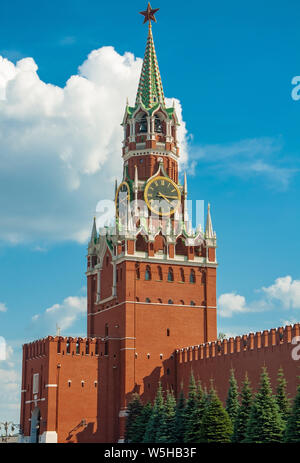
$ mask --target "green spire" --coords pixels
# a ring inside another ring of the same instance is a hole
[[[149,29],[147,43],[146,48],[141,74],[137,95],[136,102],[137,106],[141,101],[146,109],[150,109],[154,106],[156,106],[160,103],[164,108],[165,106],[164,93],[160,74],[157,60],[153,38],[152,31],[151,20],[149,23]]]

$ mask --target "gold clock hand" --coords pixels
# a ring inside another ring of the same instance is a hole
[[[167,200],[167,203],[168,201],[171,205],[171,203],[166,196],[159,192],[158,195],[162,197],[166,200]]]
[[[165,195],[165,198],[178,199],[178,197],[176,196]]]

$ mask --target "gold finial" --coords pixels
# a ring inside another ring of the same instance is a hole
[[[144,16],[144,25],[148,20],[149,22],[149,28],[151,28],[151,21],[157,22],[155,16],[154,16],[157,11],[159,11],[159,8],[155,9],[152,9],[149,1],[148,3],[147,10],[139,13]]]

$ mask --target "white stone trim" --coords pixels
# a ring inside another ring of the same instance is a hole
[[[48,388],[52,387],[56,387],[59,385],[55,384],[46,384],[45,387]]]
[[[149,149],[145,150],[146,149],[138,150],[140,149],[132,150],[128,151],[123,157],[124,162],[129,160],[131,157],[140,156],[154,155],[159,156],[164,156],[169,157],[176,161],[178,161],[178,157],[179,157],[176,153],[176,148],[171,151],[166,151],[165,146],[163,147],[156,146],[156,148]]]
[[[89,313],[88,316],[93,316],[97,315],[102,314],[102,313],[120,306],[128,303],[129,304],[149,305],[147,306],[155,305],[173,307],[180,307],[191,308],[196,309],[194,308],[206,309],[204,308],[213,309],[217,309],[217,307],[215,306],[203,306],[197,305],[177,304],[173,304],[154,302],[146,303],[148,302],[129,301],[127,300],[120,303],[110,307],[93,313]],[[118,340],[127,339],[133,339],[131,338],[110,338],[113,339],[120,339]]]
[[[25,404],[35,403],[36,402],[44,401],[47,399],[43,398],[39,398],[41,399],[37,399],[25,401]]]
[[[57,443],[58,441],[58,436],[56,431],[45,431],[39,438],[39,442],[42,443]]]
[[[131,254],[127,254],[124,256],[115,256],[115,262],[119,264],[126,260],[135,261],[151,263],[158,263],[170,265],[175,265],[195,266],[195,264],[205,267],[214,268],[218,267],[217,261],[213,262],[207,261],[202,257],[197,257],[193,260],[184,260],[181,258],[187,256],[178,256],[178,258],[168,258],[168,262],[160,255],[156,255],[152,257],[147,257],[147,253]]]
[[[134,350],[137,348],[121,348],[120,351],[127,350]]]
[[[116,297],[114,296],[109,296],[109,297],[99,301],[99,302],[96,303],[98,304],[102,304],[110,301],[114,299]]]

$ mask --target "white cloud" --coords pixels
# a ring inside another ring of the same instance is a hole
[[[294,166],[291,167],[283,165],[284,160],[282,155],[283,147],[283,143],[281,138],[260,137],[262,138],[247,139],[222,145],[209,145],[201,146],[193,150],[191,158],[192,169],[195,170],[195,163],[207,164],[209,168],[223,176],[234,176],[248,179],[254,176],[259,176],[268,182],[269,185],[274,186],[282,190],[286,190],[295,174],[300,170]],[[280,154],[280,159],[277,158]]]
[[[50,334],[55,334],[57,324],[61,329],[61,333],[72,326],[78,319],[86,314],[87,306],[87,301],[86,297],[81,297],[71,296],[64,299],[62,303],[57,303],[48,308],[41,314],[37,314],[32,317],[32,328],[38,331],[40,336],[42,332],[46,335]]]
[[[246,305],[246,298],[235,293],[226,293],[221,295],[218,299],[219,313],[221,317],[231,317],[235,313],[244,313],[249,311]]]
[[[6,304],[5,304],[1,302],[0,303],[0,312],[6,312],[7,310]]]
[[[276,278],[275,283],[267,287],[263,287],[259,290],[255,291],[262,294],[260,298],[247,303],[245,297],[235,293],[236,292],[226,293],[219,296],[218,301],[219,312],[220,316],[229,318],[236,314],[251,312],[261,312],[269,310],[292,309],[300,309],[300,280],[293,280],[291,276],[287,276]]]
[[[22,354],[21,345],[19,342],[16,350],[14,350],[10,344],[7,344],[6,349],[7,356],[5,361],[0,361],[0,421],[12,421],[19,424],[20,393],[21,395],[21,370]]]
[[[32,241],[45,241],[74,240],[80,242],[86,241],[91,231],[91,224],[97,202],[102,199],[112,199],[114,192],[113,179],[121,176],[123,164],[121,154],[123,130],[120,124],[124,115],[126,96],[134,104],[142,62],[131,53],[118,54],[112,46],[92,51],[78,70],[78,74],[70,77],[64,88],[45,83],[39,78],[35,61],[31,58],[23,58],[15,65],[7,59],[0,58],[0,205],[2,213],[0,219],[0,239],[13,243]],[[183,143],[182,161],[187,159],[185,122],[181,121],[179,136]],[[181,116],[180,101],[174,100],[180,120]]]
[[[262,290],[266,295],[271,300],[279,301],[285,309],[300,309],[300,280],[293,280],[291,276],[287,276],[285,277],[277,278],[274,284],[268,287],[263,287]]]

